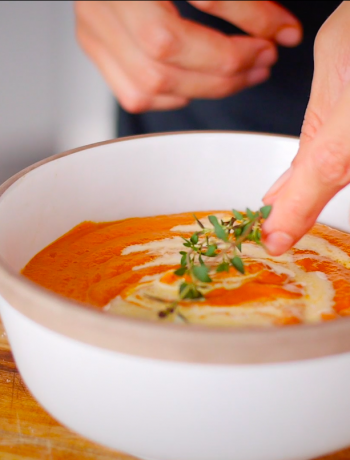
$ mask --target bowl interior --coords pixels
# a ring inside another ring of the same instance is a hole
[[[94,146],[45,163],[23,175],[9,187],[0,199],[0,257],[16,271],[20,270],[32,256],[75,225],[85,220],[102,221],[114,220],[134,216],[143,216],[195,210],[243,208],[247,206],[255,209],[261,205],[261,197],[280,174],[287,169],[298,148],[298,141],[292,138],[240,133],[191,133],[151,136]],[[326,208],[320,218],[324,222],[350,232],[347,213],[350,191],[347,187]]]
[[[142,137],[90,147],[70,155],[59,157],[25,173],[2,194],[0,201],[0,257],[14,270],[19,271],[32,256],[75,225],[85,220],[102,221],[114,220],[134,216],[143,216],[195,210],[243,208],[247,206],[255,209],[261,205],[261,197],[278,176],[288,167],[297,150],[298,141],[291,138],[235,133],[189,133]],[[336,196],[321,216],[323,221],[342,229],[349,230],[346,211],[349,197],[349,189]]]

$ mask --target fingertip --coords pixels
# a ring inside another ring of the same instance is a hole
[[[287,47],[293,47],[298,45],[302,42],[303,34],[301,28],[297,26],[287,25],[289,26],[285,26],[278,31],[275,36],[275,39],[278,44]]]
[[[160,96],[156,98],[155,99],[152,106],[149,110],[152,111],[157,111],[176,110],[180,110],[187,106],[190,102],[191,100],[188,98],[183,97],[179,96]]]
[[[256,67],[258,68],[254,68],[248,72],[247,71],[247,76],[246,80],[248,85],[251,86],[256,85],[262,83],[267,80],[270,76],[271,72],[269,68],[263,67]]]
[[[192,0],[188,2],[194,6],[203,9],[207,9],[211,7],[215,2],[216,1],[210,0]]]
[[[263,241],[266,248],[269,254],[273,256],[277,256],[281,255],[286,252],[292,247],[294,242],[294,238],[286,232],[280,231],[273,231],[275,232],[265,235]]]
[[[271,66],[275,64],[278,58],[278,55],[276,47],[271,44],[261,50],[258,55],[256,59],[254,64],[257,68],[259,66],[263,67],[267,66]]]

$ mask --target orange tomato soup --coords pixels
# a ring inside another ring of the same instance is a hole
[[[22,274],[34,282],[65,297],[79,301],[113,313],[160,321],[185,321],[189,323],[219,326],[276,326],[332,320],[350,314],[350,235],[317,223],[310,232],[287,253],[279,257],[269,256],[262,247],[252,242],[243,243],[242,251],[246,272],[243,276],[232,266],[228,272],[215,273],[211,276],[213,281],[204,287],[205,298],[196,300],[184,300],[179,303],[177,313],[160,320],[158,313],[178,298],[178,290],[183,278],[174,275],[174,270],[179,267],[179,251],[183,250],[183,237],[188,237],[199,228],[191,212],[182,214],[141,218],[132,218],[106,223],[83,222],[41,251],[23,268]],[[208,226],[208,212],[197,212],[197,216]],[[220,219],[228,215],[224,212],[214,212]]]

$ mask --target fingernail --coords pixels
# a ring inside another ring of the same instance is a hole
[[[205,1],[207,0],[195,0],[195,3],[199,5],[197,6],[203,7],[207,7],[211,6],[211,5],[213,2],[213,0],[209,1],[210,0]]]
[[[285,171],[266,193],[263,198],[263,202],[264,201],[273,195],[277,193],[280,188],[286,183],[291,176],[293,171],[293,166],[290,167],[290,168]]]
[[[264,243],[268,251],[272,255],[280,255],[289,250],[293,243],[293,238],[289,234],[279,231],[277,231],[272,233],[265,238]]]
[[[255,68],[251,70],[247,73],[247,83],[251,85],[255,85],[261,83],[267,79],[269,79],[268,78],[270,74],[270,70],[267,68],[260,67],[262,68]]]
[[[255,62],[255,66],[270,66],[272,65],[276,62],[277,58],[277,53],[275,48],[271,47],[267,48],[266,48],[259,53]]]
[[[280,45],[287,46],[293,46],[297,45],[301,41],[302,35],[301,31],[299,28],[291,26],[287,26],[282,29],[276,34],[275,39]]]

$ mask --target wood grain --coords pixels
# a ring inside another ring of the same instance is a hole
[[[56,460],[135,460],[131,457],[99,446],[79,436],[65,428],[57,422],[39,406],[33,398],[24,384],[15,365],[3,327],[0,320],[0,459],[5,460],[29,460],[33,459]]]
[[[4,329],[0,320],[0,459],[5,460],[89,460],[136,460],[131,457],[102,447],[87,440],[65,428],[53,419],[33,398],[23,382],[14,362]],[[350,449],[325,457],[317,460],[350,460]]]

